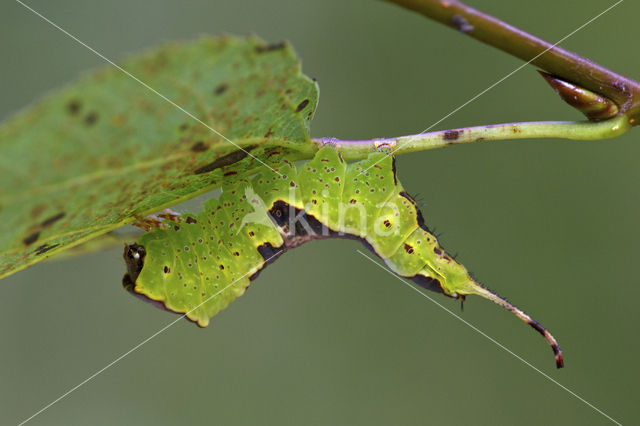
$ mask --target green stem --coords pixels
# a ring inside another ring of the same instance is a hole
[[[620,109],[619,114],[628,116],[632,125],[640,124],[640,83],[610,70],[592,61],[533,36],[498,19],[468,6],[456,0],[387,0],[451,27],[482,42],[497,48],[532,64],[558,77],[605,96],[614,101]]]
[[[570,121],[553,121],[510,123],[470,127],[383,139],[345,141],[332,138],[321,138],[312,140],[319,147],[327,143],[331,143],[338,146],[343,158],[348,161],[361,159],[383,147],[388,147],[396,154],[400,154],[471,142],[541,138],[561,138],[575,140],[594,140],[611,138],[619,136],[628,131],[631,127],[626,117],[620,116],[605,121],[597,122],[582,121],[578,122]]]

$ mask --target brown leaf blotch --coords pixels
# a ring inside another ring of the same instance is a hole
[[[36,255],[41,255],[54,248],[60,245],[58,244],[51,245],[45,244],[43,244],[36,249],[35,252]]]
[[[299,112],[303,110],[309,103],[309,99],[305,99],[297,106],[296,111],[297,112]]]
[[[27,247],[35,242],[36,242],[39,237],[40,233],[41,232],[37,231],[35,232],[34,232],[25,238],[24,237],[23,242]]]
[[[202,141],[198,141],[191,147],[191,151],[196,152],[202,152],[207,150],[208,148],[208,146]]]
[[[68,112],[72,115],[77,115],[80,111],[82,106],[80,102],[80,101],[73,99],[75,100],[71,100],[67,105],[67,108]]]
[[[62,212],[50,217],[42,222],[41,225],[42,227],[46,227],[51,225],[63,218],[66,214],[65,212]]]
[[[281,42],[264,45],[258,46],[256,48],[256,52],[259,53],[263,53],[275,51],[279,50],[284,49],[286,45],[286,41],[281,41]]]
[[[219,95],[223,94],[228,88],[229,86],[227,83],[223,83],[219,85],[214,89],[214,93],[215,95]]]
[[[228,166],[244,159],[248,154],[248,152],[257,147],[257,145],[249,145],[242,149],[237,150],[225,155],[206,165],[195,170],[194,174],[200,174],[210,172],[216,169],[223,167]]]
[[[91,126],[95,124],[96,123],[98,119],[98,115],[97,112],[93,111],[91,111],[85,116],[84,121],[87,126]]]
[[[45,210],[46,206],[43,204],[38,204],[32,208],[30,212],[30,217],[33,219],[35,219],[40,216],[41,213]]]

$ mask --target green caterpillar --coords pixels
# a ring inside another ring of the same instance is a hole
[[[469,294],[480,295],[506,308],[541,333],[553,349],[558,369],[563,366],[562,352],[553,336],[543,327],[518,308],[476,282],[463,266],[446,253],[428,228],[414,200],[406,193],[396,177],[395,158],[383,152],[371,153],[367,159],[347,164],[333,145],[327,144],[318,151],[314,158],[298,168],[277,152],[272,153],[269,163],[279,174],[265,168],[251,179],[238,179],[224,187],[221,197],[207,201],[202,212],[167,218],[159,228],[143,235],[136,244],[126,246],[124,255],[128,271],[123,280],[124,288],[163,309],[182,314],[202,327],[207,326],[210,318],[243,293],[260,271],[284,252],[310,240],[339,237],[359,240],[383,260],[398,275],[411,279],[423,288],[462,300]]]

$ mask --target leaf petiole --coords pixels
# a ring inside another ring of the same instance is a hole
[[[391,149],[394,154],[401,154],[472,142],[506,140],[542,138],[560,138],[574,140],[595,140],[613,138],[626,133],[632,126],[627,117],[619,116],[601,122],[586,121],[557,121],[519,122],[467,127],[384,139],[356,140],[349,141],[332,138],[317,138],[312,140],[319,148],[323,145],[329,143],[336,145],[346,161],[363,159],[370,153],[384,147]]]

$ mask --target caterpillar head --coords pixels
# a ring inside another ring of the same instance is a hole
[[[133,291],[137,277],[138,277],[144,265],[144,260],[147,252],[143,246],[136,244],[129,245],[125,244],[124,252],[123,256],[127,267],[127,272],[123,278],[123,287],[129,291]]]
[[[135,284],[138,277],[144,266],[144,262],[146,255],[146,251],[143,245],[135,244],[129,245],[125,244],[124,252],[123,256],[127,267],[127,272],[124,276],[122,282],[123,288],[136,297],[162,310],[174,313],[174,312],[166,307],[161,301],[157,301],[135,291]]]

